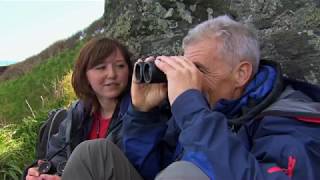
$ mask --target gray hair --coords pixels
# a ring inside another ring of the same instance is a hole
[[[223,44],[219,47],[219,52],[222,57],[226,57],[226,60],[233,66],[237,64],[244,59],[248,60],[252,64],[253,68],[253,74],[255,74],[258,70],[259,63],[260,59],[260,52],[259,43],[255,34],[249,27],[233,20],[226,15],[222,15],[224,16],[219,16],[213,19],[208,20],[198,25],[189,31],[187,35],[183,40],[183,49],[190,44],[198,42],[202,40],[219,38],[217,39],[222,40]]]

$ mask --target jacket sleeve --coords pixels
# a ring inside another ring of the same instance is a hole
[[[309,156],[302,142],[296,139],[291,133],[299,128],[296,127],[290,128],[289,120],[294,121],[293,119],[283,118],[277,118],[279,131],[270,132],[263,134],[262,132],[254,141],[250,149],[244,145],[240,138],[228,130],[227,120],[224,114],[210,110],[208,104],[202,94],[196,90],[188,90],[178,97],[172,106],[172,113],[181,131],[179,141],[182,145],[184,149],[184,153],[182,159],[191,162],[197,166],[207,175],[212,179],[237,179],[241,180],[262,179],[282,179],[316,179],[311,165],[317,166],[315,162],[319,161],[319,156],[313,159],[314,155]],[[262,129],[261,132],[268,130]],[[256,142],[259,146],[255,145]]]
[[[123,150],[130,161],[144,178],[145,179],[154,179],[155,175],[172,160],[169,159],[172,158],[175,147],[171,147],[169,144],[164,141],[166,130],[167,132],[167,123],[168,117],[163,114],[159,108],[154,109],[150,112],[141,112],[137,111],[133,108],[131,103],[129,107],[128,112],[124,115],[123,120]]]

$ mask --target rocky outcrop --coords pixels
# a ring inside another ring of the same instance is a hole
[[[291,77],[308,81],[313,83],[320,84],[320,7],[320,0],[259,0],[255,1],[249,0],[129,0],[105,0],[105,6],[104,21],[105,25],[102,34],[120,39],[127,44],[137,57],[155,54],[177,54],[181,53],[181,41],[183,37],[189,29],[200,22],[218,15],[227,14],[238,20],[256,28],[260,39],[263,59],[275,60],[280,63],[283,67],[285,74]]]

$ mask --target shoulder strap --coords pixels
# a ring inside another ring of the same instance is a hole
[[[59,128],[60,123],[64,120],[67,114],[67,110],[65,109],[58,109],[55,113],[53,117],[51,122],[50,123],[49,132],[48,130],[47,145],[48,148],[48,144],[50,139],[52,135],[57,133]]]
[[[72,140],[71,135],[72,137],[71,132],[72,128],[73,114],[75,112],[73,112],[76,108],[76,107],[79,103],[79,101],[77,101],[73,103],[69,109],[69,112],[67,114],[67,118],[68,120],[66,124],[66,136],[65,134],[66,139],[66,143],[69,144],[71,143]],[[72,150],[70,146],[71,145],[69,145],[67,149],[67,156],[68,158],[71,154]]]
[[[63,121],[66,116],[66,110],[64,109],[54,109],[48,113],[48,118],[44,121],[39,130],[37,143],[36,146],[36,158],[39,159],[44,159],[46,155],[49,143],[49,141],[52,135],[58,132],[60,123]]]

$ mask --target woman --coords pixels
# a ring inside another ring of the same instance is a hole
[[[119,118],[126,112],[130,99],[130,94],[129,92],[132,73],[132,65],[130,61],[130,54],[126,47],[117,41],[107,38],[91,39],[81,50],[79,56],[76,61],[72,77],[72,85],[79,100],[72,105],[65,120],[60,124],[58,133],[52,136],[49,142],[48,151],[46,157],[53,157],[50,161],[55,168],[59,170],[53,174],[40,174],[37,167],[30,167],[26,176],[26,180],[49,179],[60,179],[61,168],[65,163],[74,148],[83,141],[91,139],[106,138],[119,145],[121,144],[120,130],[122,123]],[[39,160],[38,163],[39,166],[43,161]]]

